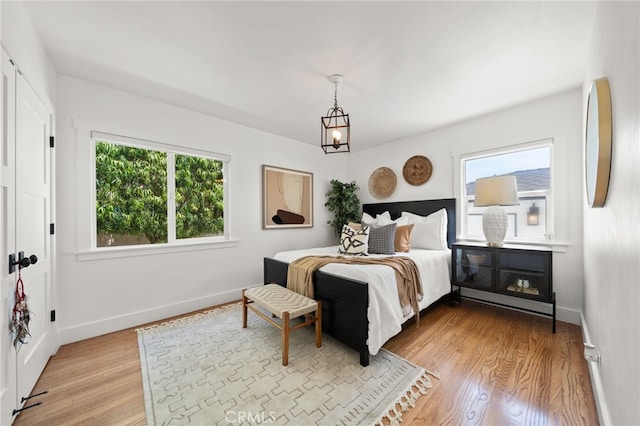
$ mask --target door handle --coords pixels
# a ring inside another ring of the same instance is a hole
[[[21,268],[25,268],[33,264],[36,264],[38,260],[37,255],[33,254],[28,257],[22,257],[21,259],[19,255],[19,264]]]
[[[15,254],[9,254],[9,272],[11,275],[15,270],[15,266],[18,265],[20,269],[25,268],[33,264],[36,264],[38,260],[37,255],[33,254],[26,258],[23,251],[18,253],[18,261],[15,260]]]

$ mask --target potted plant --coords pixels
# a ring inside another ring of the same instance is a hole
[[[327,199],[325,205],[334,215],[334,219],[326,222],[334,228],[335,235],[340,237],[342,231],[342,227],[349,222],[359,222],[360,218],[360,201],[357,194],[359,188],[355,181],[348,183],[344,183],[334,179],[330,181],[331,185],[331,189],[326,193]]]

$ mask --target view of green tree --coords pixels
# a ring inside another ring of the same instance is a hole
[[[175,179],[176,199],[176,235],[177,239],[222,235],[224,228],[223,162],[206,158],[182,155],[176,155]]]
[[[167,242],[167,175],[166,171],[167,153],[102,142],[96,142],[96,209],[98,234],[144,236],[152,243]]]
[[[96,206],[98,246],[156,243],[166,243],[168,239],[167,204],[167,153],[104,142],[96,142]],[[217,160],[186,155],[175,155],[175,176],[176,238],[189,238],[222,235],[224,230],[223,212],[224,208],[223,177],[223,163]]]

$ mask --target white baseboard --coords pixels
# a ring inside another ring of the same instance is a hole
[[[56,340],[57,346],[66,344],[137,326],[194,311],[221,304],[241,299],[241,291],[239,289],[211,295],[206,297],[189,300],[123,315],[64,328],[59,328]]]
[[[588,365],[593,393],[599,420],[600,426],[607,426],[612,424],[604,392],[602,381],[600,375],[599,363],[591,361],[586,361]],[[592,344],[587,324],[581,312],[581,327],[585,344],[586,343]]]

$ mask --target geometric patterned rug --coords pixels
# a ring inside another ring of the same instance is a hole
[[[322,348],[316,348],[313,325],[290,333],[289,365],[282,366],[281,332],[249,310],[248,315],[248,328],[242,329],[241,304],[232,304],[206,312],[137,330],[138,336],[147,421],[148,425],[227,425],[231,424],[348,425],[362,425],[400,422],[402,414],[412,407],[415,401],[431,387],[430,375],[438,376],[383,349],[375,356],[370,356],[370,366],[361,367],[357,352],[323,333]]]

